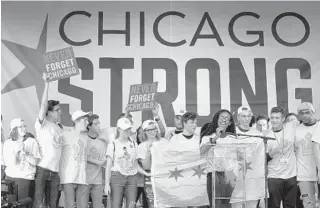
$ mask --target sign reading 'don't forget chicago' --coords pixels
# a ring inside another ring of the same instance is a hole
[[[155,83],[148,83],[133,85],[130,86],[129,103],[128,101],[127,109],[129,112],[140,111],[150,110],[154,108],[155,106],[156,101],[155,97],[157,92],[158,82],[153,82]]]
[[[46,72],[50,81],[55,81],[60,79],[67,78],[72,76],[79,75],[80,73],[75,57],[72,47],[68,47],[66,48],[46,53],[44,56],[44,59]]]

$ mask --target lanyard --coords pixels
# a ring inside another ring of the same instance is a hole
[[[276,138],[277,142],[279,145],[280,147],[281,145],[280,143],[281,141],[282,140],[282,155],[284,156],[284,134],[285,136],[284,132],[284,128],[280,131],[282,131],[282,139],[281,138],[279,140],[278,137],[277,138],[276,134],[273,130],[274,137]]]

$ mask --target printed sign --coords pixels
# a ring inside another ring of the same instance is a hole
[[[150,110],[154,108],[156,104],[155,96],[157,92],[158,85],[158,81],[153,83],[148,83],[133,85],[130,86],[129,103],[128,101],[127,109],[129,112]]]
[[[55,81],[61,79],[67,78],[72,76],[79,75],[80,73],[75,57],[72,47],[67,47],[69,48],[66,48],[50,52],[49,52],[44,55],[45,67],[48,77],[50,81]]]

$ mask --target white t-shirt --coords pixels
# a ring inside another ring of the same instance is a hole
[[[111,171],[117,171],[121,173],[123,175],[133,175],[137,174],[137,169],[135,165],[137,158],[137,145],[134,141],[130,140],[125,141],[127,142],[122,142],[118,139],[115,139],[114,142],[109,145],[108,146],[106,155],[110,157],[113,161],[113,165],[111,169]]]
[[[295,145],[296,149],[297,165],[297,180],[300,181],[317,181],[316,167],[316,163],[314,157],[314,152],[313,147],[314,145],[311,139],[315,132],[318,127],[319,123],[316,124],[311,126],[305,126],[304,124],[300,124],[297,128],[296,130]],[[318,138],[320,135],[317,135]]]
[[[46,119],[44,119],[42,123],[40,123],[38,117],[35,124],[36,136],[40,150],[41,158],[38,164],[38,166],[39,166],[45,169],[48,169],[54,172],[59,172],[59,164],[61,155],[62,145],[62,140],[61,136],[62,130],[58,125],[59,124],[53,123],[51,122]]]
[[[101,161],[105,161],[106,158],[105,158],[107,150],[108,145],[105,139],[104,139],[99,136],[95,139],[92,139],[88,137],[88,154],[87,173],[87,178],[88,184],[102,184],[102,168],[100,165],[91,163],[89,161],[90,157],[94,160]]]
[[[188,149],[190,146],[190,149],[194,149],[195,146],[199,147],[199,157],[200,155],[200,144],[199,146],[200,140],[200,136],[197,134],[193,134],[192,138],[188,139],[183,135],[183,131],[182,133],[176,134],[172,136],[169,142],[170,142],[170,145],[172,145],[178,148],[181,148],[179,147],[184,146],[183,150],[184,149]]]
[[[266,132],[266,136],[269,137],[276,138],[276,140],[269,140],[267,144],[269,153],[272,158],[268,163],[268,178],[275,178],[286,179],[291,178],[297,175],[297,165],[296,158],[294,150],[294,143],[295,137],[296,123],[290,122],[285,124],[280,132],[274,132],[270,130]]]
[[[87,145],[88,137],[86,132],[80,133],[73,130],[71,131],[64,131],[62,137],[63,142],[62,145],[63,145],[60,163],[60,173],[59,171],[60,179],[60,184],[67,184],[71,183],[78,184],[87,184],[86,172],[87,166]]]
[[[27,161],[27,158],[22,160],[23,161],[16,161],[16,157],[19,151],[23,151],[28,155],[25,157],[31,157],[35,159],[39,159],[41,158],[37,141],[33,138],[27,138],[25,141],[21,142],[16,141],[12,141],[11,139],[6,140],[3,147],[3,154],[4,160],[6,167],[5,172],[9,177],[16,178],[20,178],[30,180],[34,180],[36,171],[36,165],[32,164]]]
[[[250,135],[262,136],[262,133],[259,131],[254,127],[249,127],[251,128],[247,131],[242,131],[237,125],[236,127],[236,133]],[[239,139],[246,138],[248,137],[245,136],[238,136]]]
[[[147,156],[148,152],[149,150],[150,152],[150,148],[147,147],[150,145],[151,145],[151,143],[147,141],[145,141],[143,142],[138,145],[137,154],[137,158],[140,159],[145,160]]]

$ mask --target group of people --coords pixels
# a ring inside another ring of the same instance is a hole
[[[19,118],[12,120],[8,139],[3,139],[2,152],[5,179],[14,181],[18,186],[18,199],[32,196],[34,200],[33,207],[38,208],[46,206],[56,208],[62,192],[64,194],[64,208],[78,207],[87,208],[90,196],[94,208],[101,208],[103,195],[108,195],[111,201],[110,208],[122,208],[124,201],[127,208],[134,207],[142,194],[143,208],[155,207],[151,178],[152,155],[151,151],[152,143],[162,141],[196,141],[199,146],[199,154],[206,158],[212,146],[225,142],[230,136],[240,133],[250,135],[263,135],[276,138],[267,142],[269,208],[279,208],[282,201],[283,208],[291,208],[296,207],[298,189],[305,208],[314,208],[316,201],[316,185],[320,177],[318,169],[320,165],[320,139],[318,121],[315,116],[315,110],[311,103],[302,103],[297,110],[297,114],[286,114],[281,108],[277,107],[272,108],[269,117],[265,115],[258,116],[253,120],[253,114],[249,107],[243,106],[238,109],[237,116],[237,125],[233,116],[228,110],[222,109],[215,114],[211,122],[206,124],[201,128],[200,135],[196,133],[197,123],[197,113],[180,111],[175,114],[175,129],[167,132],[159,116],[159,104],[152,110],[153,118],[143,122],[139,128],[134,128],[134,120],[129,112],[122,113],[118,118],[116,130],[110,134],[109,130],[100,128],[99,116],[90,112],[77,111],[72,114],[73,129],[64,129],[60,123],[61,110],[58,101],[48,99],[49,81],[44,74],[45,87],[39,112],[35,124],[36,135],[29,134],[23,119]],[[207,191],[211,208],[213,205],[212,196],[213,188],[212,179],[214,170],[209,167],[207,171]],[[247,207],[254,208],[261,206],[262,200],[247,200]],[[229,204],[216,200],[216,207],[242,207],[236,204]]]

